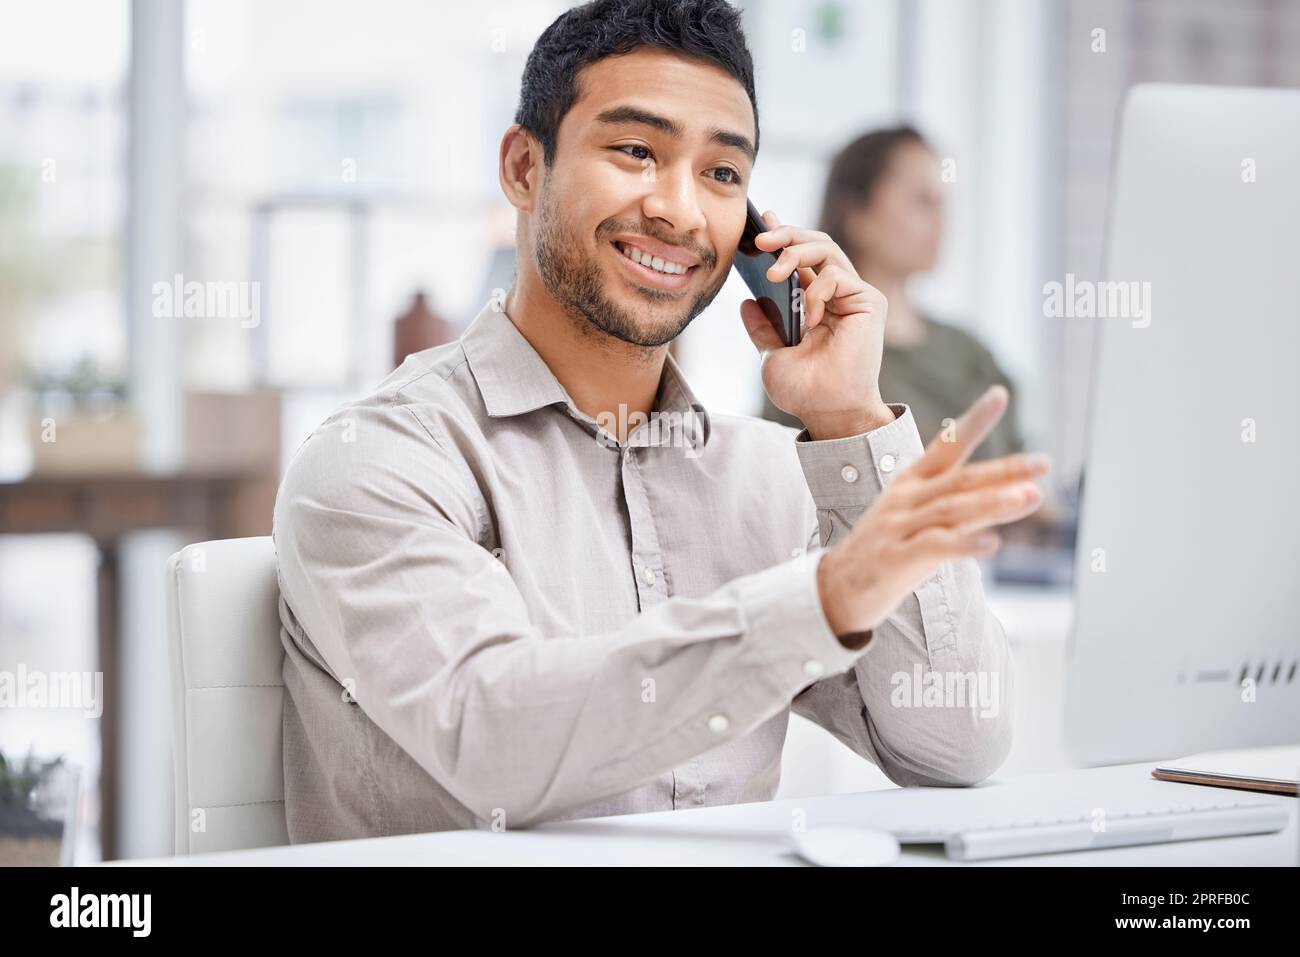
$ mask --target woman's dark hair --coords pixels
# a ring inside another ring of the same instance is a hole
[[[595,0],[566,11],[544,30],[528,56],[522,76],[520,99],[515,121],[541,141],[545,165],[552,166],[560,122],[578,97],[578,72],[584,67],[607,57],[629,53],[639,47],[652,47],[717,64],[737,79],[744,88],[753,106],[757,146],[758,113],[751,56],[741,27],[739,13],[725,0]]]
[[[819,228],[841,247],[852,261],[857,263],[860,251],[852,249],[846,235],[846,223],[850,211],[869,202],[897,149],[904,144],[913,143],[928,147],[928,143],[912,126],[902,125],[897,127],[876,130],[860,136],[842,149],[833,159],[827,181]]]

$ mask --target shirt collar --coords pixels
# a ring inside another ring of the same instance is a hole
[[[567,392],[540,356],[507,315],[496,298],[486,304],[462,335],[460,340],[489,416],[496,418],[520,415],[549,405],[564,404],[570,415],[595,432],[601,428],[592,418],[576,408]],[[668,353],[656,405],[656,414],[671,413],[665,420],[667,428],[647,429],[643,424],[629,437],[628,446],[668,445],[675,440],[694,448],[702,448],[707,442],[711,430],[708,413],[689,387],[676,360]]]

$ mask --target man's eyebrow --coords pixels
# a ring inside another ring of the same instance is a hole
[[[596,116],[596,121],[611,124],[623,124],[632,123],[650,126],[674,137],[683,136],[683,128],[675,121],[635,106],[624,105],[607,109]]]
[[[709,137],[710,141],[715,142],[738,149],[745,154],[752,164],[756,158],[756,151],[752,143],[748,138],[741,134],[716,128],[710,131]]]
[[[635,106],[625,105],[604,110],[595,117],[596,122],[611,124],[626,124],[631,123],[649,126],[679,139],[684,133],[682,126],[675,121]],[[756,151],[751,141],[744,135],[715,127],[709,131],[709,141],[740,150],[753,163],[756,157]]]

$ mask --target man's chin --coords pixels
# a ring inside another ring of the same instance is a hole
[[[607,335],[630,344],[650,348],[661,346],[675,339],[691,321],[690,311],[691,297],[673,295],[667,298],[643,296],[641,290],[630,288],[628,284],[620,281],[607,288],[602,299],[602,307],[586,310],[588,321]]]
[[[683,317],[657,321],[641,318],[628,322],[617,322],[601,321],[596,323],[605,333],[619,340],[630,344],[647,348],[655,348],[669,343],[680,335],[690,320]]]
[[[633,345],[650,348],[657,347],[670,340],[680,331],[681,325],[671,317],[661,318],[652,315],[653,307],[623,289],[616,290],[616,295],[611,296],[608,291],[591,284],[578,283],[567,288],[563,286],[548,287],[556,299],[564,304],[565,310],[580,330],[589,336],[618,340]]]

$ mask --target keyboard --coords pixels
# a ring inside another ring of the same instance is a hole
[[[1211,803],[1182,802],[1111,810],[1101,809],[1086,815],[1048,816],[1025,819],[1006,818],[965,821],[952,827],[889,828],[900,843],[943,843],[947,857],[957,860],[978,860],[1232,836],[1272,833],[1285,828],[1290,814],[1285,805],[1252,801],[1218,801]]]

